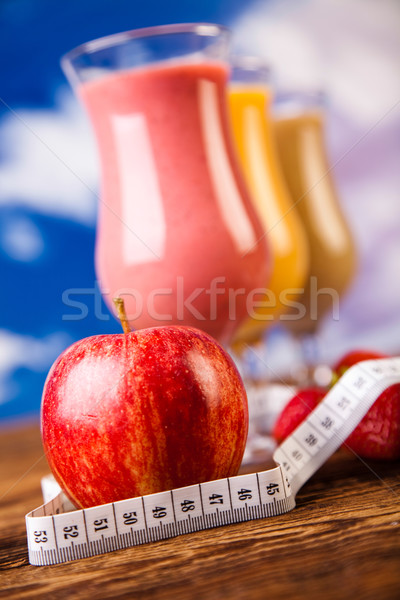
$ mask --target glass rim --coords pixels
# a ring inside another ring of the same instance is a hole
[[[273,72],[269,62],[261,56],[250,54],[232,54],[230,57],[229,62],[231,69],[230,85],[235,86],[252,86],[271,87],[273,84]]]
[[[256,72],[262,69],[266,72],[271,73],[271,66],[269,61],[260,56],[251,54],[232,54],[230,58],[230,62],[233,67],[241,69],[250,72]]]
[[[195,23],[183,23],[159,25],[129,30],[104,36],[84,43],[77,46],[66,53],[62,56],[60,61],[63,68],[77,58],[85,54],[89,54],[115,46],[126,41],[150,37],[158,35],[164,35],[186,33],[192,33],[207,37],[215,37],[221,34],[230,37],[230,30],[225,26],[219,24],[203,22]]]
[[[290,86],[278,88],[277,86],[275,97],[277,107],[278,106],[283,106],[288,105],[308,107],[325,105],[328,99],[328,94],[326,90],[320,86],[316,86],[298,87]]]

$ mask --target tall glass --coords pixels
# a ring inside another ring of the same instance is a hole
[[[271,111],[273,93],[270,83],[269,67],[258,57],[242,56],[231,59],[233,68],[228,93],[232,130],[242,169],[250,190],[253,202],[265,232],[269,239],[273,258],[273,271],[269,281],[265,281],[266,293],[253,312],[242,324],[235,333],[234,342],[237,346],[245,342],[250,344],[261,339],[266,329],[277,323],[280,315],[286,311],[288,305],[287,298],[293,299],[294,290],[303,287],[308,274],[309,254],[306,236],[297,211],[292,209],[292,200],[281,167],[275,144]]]
[[[275,107],[274,134],[280,160],[293,202],[299,214],[310,245],[310,272],[304,292],[299,299],[300,303],[293,306],[291,313],[283,316],[285,325],[296,335],[308,342],[302,347],[307,350],[304,357],[311,365],[319,359],[316,343],[316,333],[323,317],[339,318],[339,302],[342,295],[347,289],[353,278],[356,268],[356,252],[351,232],[342,211],[327,153],[325,134],[325,122],[324,95],[319,92],[291,92],[279,95]]]
[[[273,91],[269,69],[263,60],[254,56],[236,56],[231,58],[232,71],[228,91],[229,110],[233,136],[242,170],[251,193],[251,197],[265,233],[269,240],[273,257],[272,277],[264,283],[265,292],[257,304],[234,334],[233,346],[237,354],[237,361],[245,380],[249,404],[249,433],[244,462],[249,463],[265,460],[270,457],[273,447],[273,441],[270,435],[271,424],[292,391],[287,385],[283,385],[265,363],[259,359],[257,343],[266,343],[268,357],[268,329],[279,323],[281,315],[287,310],[288,303],[304,285],[308,274],[309,252],[306,236],[297,211],[293,209],[291,197],[282,171],[273,136],[273,124],[271,110]]]
[[[63,69],[89,114],[97,140],[101,169],[101,189],[95,259],[98,278],[110,306],[112,296],[118,294],[124,297],[129,320],[135,328],[178,323],[198,327],[207,331],[222,342],[227,343],[247,313],[247,293],[267,282],[270,269],[269,250],[240,173],[229,137],[225,92],[228,78],[229,33],[225,28],[210,24],[179,24],[126,32],[88,43],[70,52],[62,61]]]

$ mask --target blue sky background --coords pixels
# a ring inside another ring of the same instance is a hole
[[[356,280],[342,304],[340,323],[324,322],[318,337],[321,360],[333,361],[340,353],[354,346],[372,347],[392,353],[400,352],[400,91],[399,70],[400,8],[397,0],[253,0],[215,0],[135,3],[130,0],[71,0],[62,3],[49,0],[0,0],[0,276],[0,421],[23,416],[38,416],[42,388],[47,371],[58,354],[75,340],[93,334],[119,331],[119,326],[105,307],[96,288],[93,260],[98,172],[95,149],[86,117],[73,95],[59,66],[60,57],[73,47],[91,39],[129,29],[174,22],[206,21],[219,22],[232,28],[236,48],[263,56],[271,62],[276,74],[276,81],[283,85],[323,85],[329,94],[328,145],[343,208],[354,235],[361,260]],[[277,372],[284,372],[297,356],[297,350],[281,330],[270,336],[263,358]],[[88,313],[85,319],[73,320],[78,311],[63,304],[63,295],[69,288],[86,288],[80,299],[88,304]]]

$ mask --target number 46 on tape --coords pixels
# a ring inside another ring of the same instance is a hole
[[[42,481],[45,504],[26,515],[29,561],[34,565],[50,565],[74,560],[214,527],[282,514],[295,508],[295,496],[301,487],[336,450],[354,429],[381,393],[389,386],[400,381],[400,357],[365,361],[350,368],[309,416],[275,451],[273,457],[277,467],[268,470],[199,484],[76,511],[50,475]]]

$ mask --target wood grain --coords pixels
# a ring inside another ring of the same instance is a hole
[[[124,598],[190,600],[260,600],[283,597],[291,600],[306,599],[397,600],[400,596],[400,479],[398,462],[362,462],[354,456],[339,452],[326,463],[298,494],[296,508],[288,514],[186,535],[71,563],[49,567],[33,567],[28,563],[24,515],[41,503],[40,478],[49,472],[42,450],[38,427],[33,425],[0,432],[0,597],[11,599],[63,598],[90,599]]]

